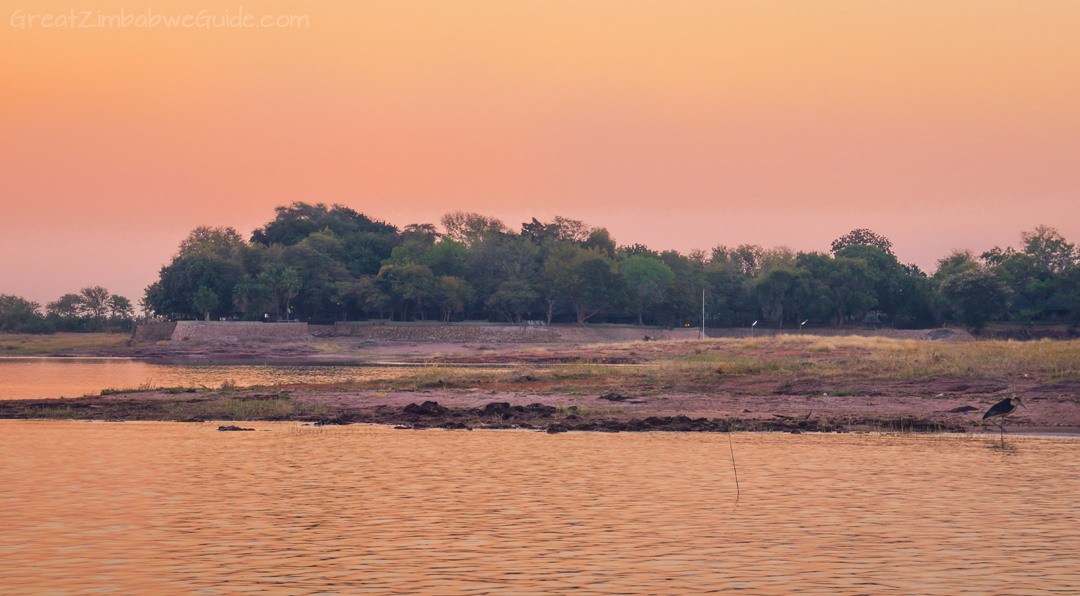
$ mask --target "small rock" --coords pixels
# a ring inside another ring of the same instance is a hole
[[[407,413],[426,416],[436,416],[444,414],[448,412],[447,408],[440,406],[437,402],[431,401],[426,401],[419,405],[413,403],[409,404],[403,409],[403,413]]]

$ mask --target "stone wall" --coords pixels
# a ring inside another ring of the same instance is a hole
[[[339,323],[333,329],[333,335],[357,337],[375,340],[457,343],[548,343],[561,341],[550,327],[487,326],[471,325],[421,325],[417,326],[357,324]]]
[[[153,342],[170,340],[177,325],[177,322],[160,322],[156,323],[143,323],[137,324],[133,327],[130,339],[137,342]]]
[[[466,343],[599,343],[640,341],[648,338],[653,340],[694,339],[698,337],[698,329],[665,329],[645,327],[583,326],[570,325],[564,326],[455,325],[388,325],[357,323],[337,323],[333,329],[332,335],[360,337],[374,340],[395,341]]]
[[[944,341],[975,341],[974,337],[963,329],[943,328],[908,330],[890,329],[816,328],[802,330],[801,334],[809,336],[854,336],[881,337],[894,339],[929,340]],[[800,332],[796,326],[786,329],[764,329],[758,328],[751,333],[750,328],[706,328],[706,335],[711,338],[734,338],[763,337],[790,334],[799,336]]]
[[[251,338],[298,339],[311,337],[307,323],[218,322],[214,321],[181,321],[177,323],[170,339],[177,341],[233,340]]]
[[[654,327],[612,326],[543,326],[412,324],[339,323],[332,326],[310,326],[306,323],[286,323],[181,321],[177,322],[140,324],[133,329],[131,339],[139,342],[174,341],[233,341],[251,338],[300,339],[316,336],[345,336],[384,341],[451,343],[601,343],[653,340],[698,339],[698,328],[663,329]],[[818,336],[855,335],[908,339],[958,341],[974,341],[974,337],[959,329],[894,330],[863,330],[847,328],[805,328],[803,334]],[[706,328],[707,337],[749,337],[751,333],[749,328]],[[799,333],[797,328],[785,329],[756,329],[753,336],[759,337]]]

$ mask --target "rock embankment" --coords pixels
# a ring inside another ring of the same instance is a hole
[[[551,327],[481,326],[430,325],[414,326],[390,325],[361,325],[339,324],[321,334],[337,336],[346,336],[381,341],[433,342],[440,343],[552,343],[562,341]]]

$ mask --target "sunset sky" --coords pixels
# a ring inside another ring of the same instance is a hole
[[[136,301],[190,229],[200,224],[234,226],[245,234],[273,217],[274,206],[294,201],[340,203],[397,225],[435,221],[447,210],[478,211],[511,224],[563,215],[607,227],[618,242],[681,250],[747,243],[826,251],[831,240],[856,227],[868,227],[890,238],[900,259],[927,268],[952,249],[1016,245],[1019,233],[1044,222],[1080,242],[1080,1],[855,0],[453,1],[372,0],[293,2],[14,0],[4,3],[0,49],[0,292],[45,302],[88,285],[103,285]],[[147,15],[253,16],[247,23],[272,23],[281,15],[307,16],[308,26],[284,27],[44,27],[40,15],[75,15],[75,25],[97,23],[102,15]]]

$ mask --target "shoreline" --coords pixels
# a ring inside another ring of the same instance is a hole
[[[324,424],[300,420],[256,420],[212,419],[193,421],[138,419],[112,419],[78,418],[63,419],[47,418],[0,418],[0,423],[74,422],[100,424],[150,423],[220,426],[219,431],[252,430],[270,430],[245,428],[238,425],[293,425],[300,428],[322,429],[356,427],[375,427],[386,430],[438,431],[529,433],[554,434],[592,433],[601,434],[616,434],[627,432],[638,434],[651,433],[686,434],[696,432],[710,432],[714,434],[785,434],[806,435],[875,434],[891,436],[955,437],[986,438],[995,442],[999,435],[996,427],[982,430],[958,432],[942,431],[914,431],[863,426],[858,426],[838,431],[804,430],[797,432],[781,429],[753,429],[733,428],[729,430],[702,431],[661,429],[627,430],[584,430],[572,429],[548,433],[546,428],[498,427],[445,428],[440,426],[404,427],[392,423],[370,422],[359,422]],[[1046,428],[1007,427],[1005,436],[1006,442],[1012,438],[1053,438],[1080,439],[1080,427],[1064,429]]]
[[[432,391],[349,392],[331,387],[269,391],[265,388],[214,390],[175,389],[123,393],[90,397],[0,401],[0,419],[31,420],[219,422],[298,422],[323,426],[365,423],[387,425],[405,429],[465,429],[614,432],[821,432],[834,433],[870,431],[983,435],[998,433],[998,428],[981,420],[983,408],[971,405],[942,409],[941,400],[919,400],[914,403],[934,401],[932,409],[912,407],[912,400],[882,400],[874,405],[859,406],[850,400],[810,404],[798,410],[789,402],[752,410],[743,406],[755,403],[765,407],[766,396],[706,398],[692,395],[674,395],[648,400],[609,401],[612,396],[574,396],[558,393],[528,395],[520,392]],[[1032,433],[1058,436],[1080,435],[1080,425],[1065,423],[1049,424],[1020,415],[1007,421],[1005,428],[1009,434]],[[948,410],[965,409],[967,413]]]
[[[73,351],[63,355],[18,356],[22,359],[124,358],[158,364],[324,366],[396,368],[392,376],[328,383],[238,387],[236,383],[219,379],[221,387],[204,387],[196,377],[187,382],[193,387],[115,388],[79,398],[0,400],[0,418],[262,421],[287,420],[314,423],[372,422],[412,427],[531,428],[604,431],[676,430],[694,432],[738,430],[843,431],[859,428],[980,433],[991,425],[981,422],[982,413],[1005,397],[1021,397],[1026,405],[1006,419],[1007,430],[1040,429],[1052,433],[1080,432],[1080,341],[1014,342],[946,342],[849,336],[831,337],[785,336],[767,338],[648,341],[590,344],[459,343],[371,341],[337,337],[305,341],[259,342],[216,342]],[[421,413],[425,401],[436,404]]]

